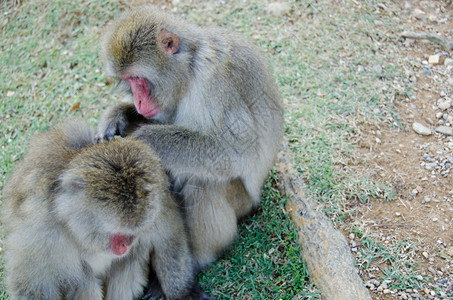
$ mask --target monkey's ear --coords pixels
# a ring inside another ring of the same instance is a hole
[[[158,37],[158,42],[160,46],[161,46],[163,50],[170,54],[174,54],[178,52],[180,44],[180,40],[178,36],[172,32],[171,32],[166,29],[163,29],[159,32]]]

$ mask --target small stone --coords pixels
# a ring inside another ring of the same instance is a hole
[[[382,69],[381,65],[377,64],[374,66],[374,70],[378,73],[382,73],[383,69]]]
[[[442,110],[446,110],[451,107],[451,101],[449,98],[448,100],[442,101],[438,101],[438,102],[437,106]]]
[[[453,129],[452,127],[444,126],[440,126],[436,128],[435,131],[440,133],[443,134],[450,136],[453,136]]]
[[[428,69],[424,69],[422,70],[425,75],[430,75],[431,73],[432,72]]]
[[[384,294],[388,294],[391,293],[390,289],[384,289],[383,292]]]
[[[453,247],[451,247],[447,249],[446,252],[449,256],[453,257]]]
[[[383,287],[381,286],[380,286],[376,289],[378,293],[379,292],[382,292],[383,291]]]
[[[267,8],[267,11],[273,15],[276,16],[282,16],[286,14],[290,11],[291,8],[289,4],[285,2],[276,2],[274,3],[270,3]]]
[[[449,77],[451,78],[448,78],[447,82],[449,85],[453,85],[453,77]]]
[[[446,58],[444,62],[445,67],[446,66],[451,65],[453,65],[453,59],[449,58]]]
[[[439,59],[440,59],[439,55],[430,55],[428,59],[428,63],[431,64],[439,64]]]
[[[415,8],[413,12],[414,17],[420,20],[421,19],[422,19],[426,17],[425,12],[417,8]]]
[[[423,281],[423,276],[421,275],[417,275],[415,278],[420,281]]]
[[[429,266],[428,271],[435,275],[438,273],[431,267],[430,268]]]
[[[8,91],[6,95],[7,97],[11,97],[16,93],[13,91]]]
[[[432,133],[430,129],[423,125],[419,123],[414,122],[412,126],[413,130],[417,133],[423,135],[431,135]]]
[[[425,251],[421,254],[427,259],[429,258],[429,254]]]

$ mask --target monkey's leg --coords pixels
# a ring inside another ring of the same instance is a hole
[[[186,222],[189,229],[189,241],[191,242],[193,254],[199,269],[202,269],[215,260],[223,251],[226,247],[232,243],[237,233],[237,219],[235,209],[230,205],[227,193],[228,189],[224,184],[212,183],[202,183],[189,180],[185,185],[182,191],[184,202],[186,218]]]
[[[225,195],[229,203],[234,209],[237,219],[245,216],[252,210],[254,203],[253,199],[247,191],[244,186],[243,182],[239,179],[236,179],[224,185],[222,191]]]

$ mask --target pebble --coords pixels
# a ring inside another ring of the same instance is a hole
[[[419,19],[423,19],[425,16],[425,12],[420,9],[416,8],[413,10],[413,14],[415,18]]]
[[[428,59],[428,63],[431,64],[439,64],[439,59],[440,59],[439,55],[430,55]]]
[[[453,59],[449,58],[446,58],[444,62],[445,67],[446,66],[451,65],[453,65]]]
[[[442,110],[446,110],[451,107],[451,101],[452,103],[451,99],[446,99],[448,100],[438,101],[438,107]]]
[[[453,85],[453,77],[449,77],[451,78],[448,78],[447,82],[449,85]]]
[[[276,16],[282,16],[286,14],[290,11],[291,8],[289,4],[285,2],[273,2],[275,3],[270,3],[267,8],[267,11],[273,15]]]
[[[415,122],[412,125],[413,130],[417,133],[423,135],[431,135],[432,133],[430,129],[423,125],[419,123]]]
[[[449,136],[453,136],[453,129],[452,127],[444,126],[440,126],[436,128],[435,131]]]

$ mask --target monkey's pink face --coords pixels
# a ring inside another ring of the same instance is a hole
[[[110,247],[113,254],[119,256],[126,254],[130,249],[132,245],[133,239],[134,241],[134,236],[130,235],[126,235],[118,233],[111,235],[110,242]]]
[[[135,77],[123,77],[122,79],[128,82],[131,88],[133,95],[134,100],[134,104],[139,114],[143,115],[146,118],[151,118],[157,115],[160,110],[156,100],[151,96],[151,92],[149,87],[148,82],[145,78]]]

